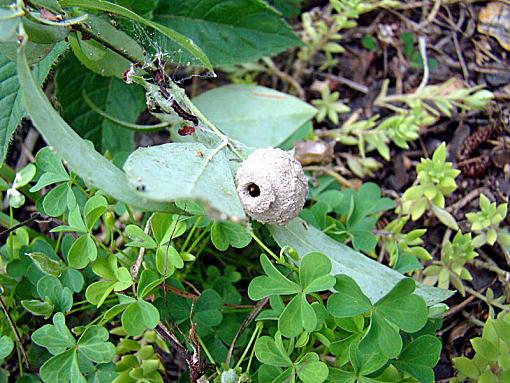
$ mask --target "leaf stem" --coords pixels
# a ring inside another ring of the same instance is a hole
[[[281,264],[281,259],[261,241],[261,240],[254,232],[250,232],[250,234],[252,237],[257,243],[261,248],[274,258],[277,262]]]

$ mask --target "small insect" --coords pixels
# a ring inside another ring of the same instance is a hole
[[[196,154],[197,157],[203,158],[204,156],[203,152],[200,150],[198,150]]]
[[[136,190],[140,192],[144,192],[146,190],[145,185],[138,185],[137,187],[136,185]]]

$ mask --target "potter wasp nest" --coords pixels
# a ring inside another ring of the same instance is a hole
[[[237,192],[247,215],[259,222],[280,225],[285,225],[299,214],[305,203],[308,190],[307,183],[301,164],[288,153],[280,149],[274,148],[262,148],[254,150],[241,165],[237,172],[236,177]]]

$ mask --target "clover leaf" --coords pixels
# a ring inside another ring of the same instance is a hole
[[[317,317],[315,312],[311,305],[307,300],[307,294],[330,289],[335,284],[335,278],[330,275],[331,269],[331,262],[324,254],[313,252],[304,256],[299,266],[298,279],[299,282],[294,282],[290,280],[278,271],[265,255],[261,255],[260,261],[263,269],[266,275],[257,277],[250,283],[248,290],[249,297],[253,300],[259,300],[265,297],[275,295],[295,295],[285,308],[281,314],[278,323],[279,329],[284,336],[289,338],[297,336],[304,330],[309,332],[314,331],[317,325]]]
[[[86,290],[86,299],[91,303],[98,306],[101,306],[112,291],[121,291],[126,289],[131,286],[133,282],[128,269],[124,267],[118,268],[116,255],[111,254],[107,257],[99,258],[92,263],[92,269],[96,275],[104,279],[104,280],[91,283]]]
[[[252,238],[249,232],[242,225],[232,222],[224,221],[226,222],[214,222],[211,228],[211,239],[213,244],[218,250],[223,251],[227,250],[229,246],[237,248],[244,248],[250,243]]]
[[[41,190],[42,188],[58,182],[70,181],[70,177],[64,167],[60,158],[54,153],[50,147],[43,147],[36,155],[36,165],[39,170],[43,171],[36,184],[29,191],[34,192]]]
[[[63,287],[61,281],[54,276],[48,275],[44,275],[37,283],[37,293],[42,300],[23,300],[22,303],[23,307],[35,315],[40,315],[49,318],[54,310],[64,313],[70,311],[73,303],[73,291],[67,287]]]
[[[401,370],[409,374],[422,383],[432,383],[434,380],[434,373],[433,369],[438,362],[441,350],[441,343],[439,339],[431,335],[424,335],[419,337],[405,347],[397,360],[393,364]]]
[[[336,293],[329,297],[327,306],[330,313],[337,318],[346,318],[367,312],[371,319],[369,329],[359,348],[367,350],[378,346],[387,358],[393,358],[399,355],[402,349],[402,339],[398,331],[402,330],[408,333],[413,333],[423,328],[427,321],[428,311],[424,300],[413,293],[415,289],[415,282],[408,277],[398,282],[390,292],[373,305],[359,288],[353,279],[345,275],[338,275],[335,287]]]
[[[13,342],[9,337],[4,335],[0,337],[0,363],[11,353],[14,347],[14,343]]]
[[[77,342],[65,324],[64,314],[58,313],[53,316],[53,324],[47,324],[35,331],[32,335],[33,342],[48,349],[53,356],[44,363],[40,370],[40,375],[44,383],[65,383],[86,382],[83,369],[86,368],[86,364],[95,363],[105,363],[110,362],[115,354],[115,346],[111,343],[107,341],[109,336],[108,332],[105,328],[95,325],[88,327],[83,333]]]
[[[260,362],[267,366],[277,367],[272,369],[264,368],[264,374],[268,377],[263,381],[295,381],[296,375],[303,383],[319,383],[323,382],[327,379],[329,372],[327,365],[319,360],[319,356],[315,353],[309,352],[293,361],[289,356],[292,352],[292,345],[287,350],[284,345],[281,335],[278,331],[274,338],[267,336],[263,336],[258,339],[255,345],[255,355]],[[282,376],[289,380],[279,380]],[[281,367],[286,369],[282,372]]]

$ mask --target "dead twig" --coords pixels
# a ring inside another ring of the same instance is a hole
[[[268,296],[257,303],[254,308],[243,322],[237,332],[229,348],[226,359],[226,364],[229,365],[233,352],[236,343],[239,338],[252,321],[253,321],[267,303],[270,300]]]

